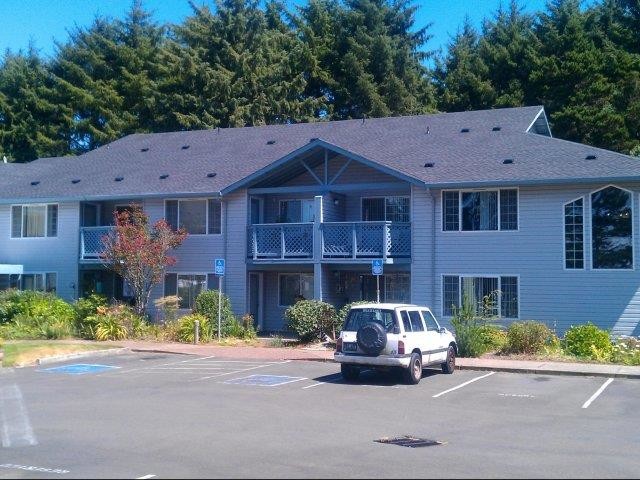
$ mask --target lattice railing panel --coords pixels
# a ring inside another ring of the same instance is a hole
[[[99,259],[104,249],[103,238],[108,235],[115,229],[112,227],[107,226],[105,227],[85,227],[81,228],[81,258],[83,259],[92,260]]]
[[[249,226],[247,232],[247,256],[251,258],[260,259],[308,258],[313,258],[313,224],[258,224]]]
[[[350,223],[346,224],[327,224],[322,225],[323,241],[323,256],[328,257],[351,257],[353,254],[353,224]]]
[[[297,225],[285,225],[281,227],[283,232],[284,243],[284,257],[309,258],[313,258],[313,224]]]
[[[411,257],[411,224],[387,224],[387,251],[389,257]]]
[[[356,255],[359,257],[382,257],[384,253],[384,244],[385,224],[375,223],[355,223],[357,246],[357,251]]]

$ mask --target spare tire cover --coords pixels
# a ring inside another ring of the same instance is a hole
[[[386,329],[380,324],[376,322],[368,322],[360,327],[357,332],[357,343],[362,350],[369,354],[374,355],[380,353],[386,345],[387,341]]]

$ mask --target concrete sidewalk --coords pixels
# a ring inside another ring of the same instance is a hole
[[[184,354],[240,359],[333,361],[333,350],[320,349],[312,347],[288,347],[283,348],[240,346],[196,345],[187,344],[131,341],[120,341],[116,343],[133,351]],[[456,363],[459,369],[552,375],[597,376],[615,378],[633,378],[640,379],[640,367],[636,366],[538,361],[525,360],[469,358],[457,358]]]

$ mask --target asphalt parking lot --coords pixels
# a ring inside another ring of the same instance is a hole
[[[0,449],[0,478],[65,478],[328,477],[443,477],[637,477],[640,467],[640,380],[459,371],[452,375],[427,370],[418,386],[403,385],[398,377],[366,372],[356,384],[343,383],[336,364],[316,362],[269,362],[144,353],[119,355],[24,369],[0,369],[0,411],[2,445]],[[379,439],[407,436],[438,442],[434,445],[414,448],[374,442]],[[63,370],[55,368],[81,364],[110,367],[73,366]]]

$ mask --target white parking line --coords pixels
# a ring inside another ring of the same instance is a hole
[[[0,464],[0,468],[14,469],[32,472],[50,473],[61,474],[65,474],[70,472],[69,470],[61,469],[57,469],[42,467],[24,465],[8,464]]]
[[[301,388],[303,389],[307,389],[312,388],[329,383],[333,383],[329,381],[325,381],[323,382],[318,382]],[[331,378],[333,378],[337,379],[341,378],[341,374],[337,374],[327,377],[327,380]]]
[[[136,480],[143,480],[153,478],[157,476],[158,475],[152,474],[149,474],[139,477],[138,476]]]
[[[34,435],[20,388],[16,384],[0,388],[0,418],[2,422],[2,430],[1,435],[3,447],[13,447],[34,446],[38,443]]]
[[[612,383],[614,379],[610,378],[605,381],[605,382],[581,407],[584,409],[588,408],[593,401],[605,390],[608,385]]]
[[[495,372],[491,372],[487,374],[486,374],[463,383],[457,386],[444,391],[432,396],[432,398],[436,398],[455,390],[459,389],[474,382],[492,375],[496,373]]]
[[[260,365],[253,367],[237,370],[232,371],[204,377],[199,378],[191,381],[200,381],[223,376],[237,374],[261,368],[265,368],[271,366],[282,364],[290,363],[292,360],[286,360],[281,362]]]

